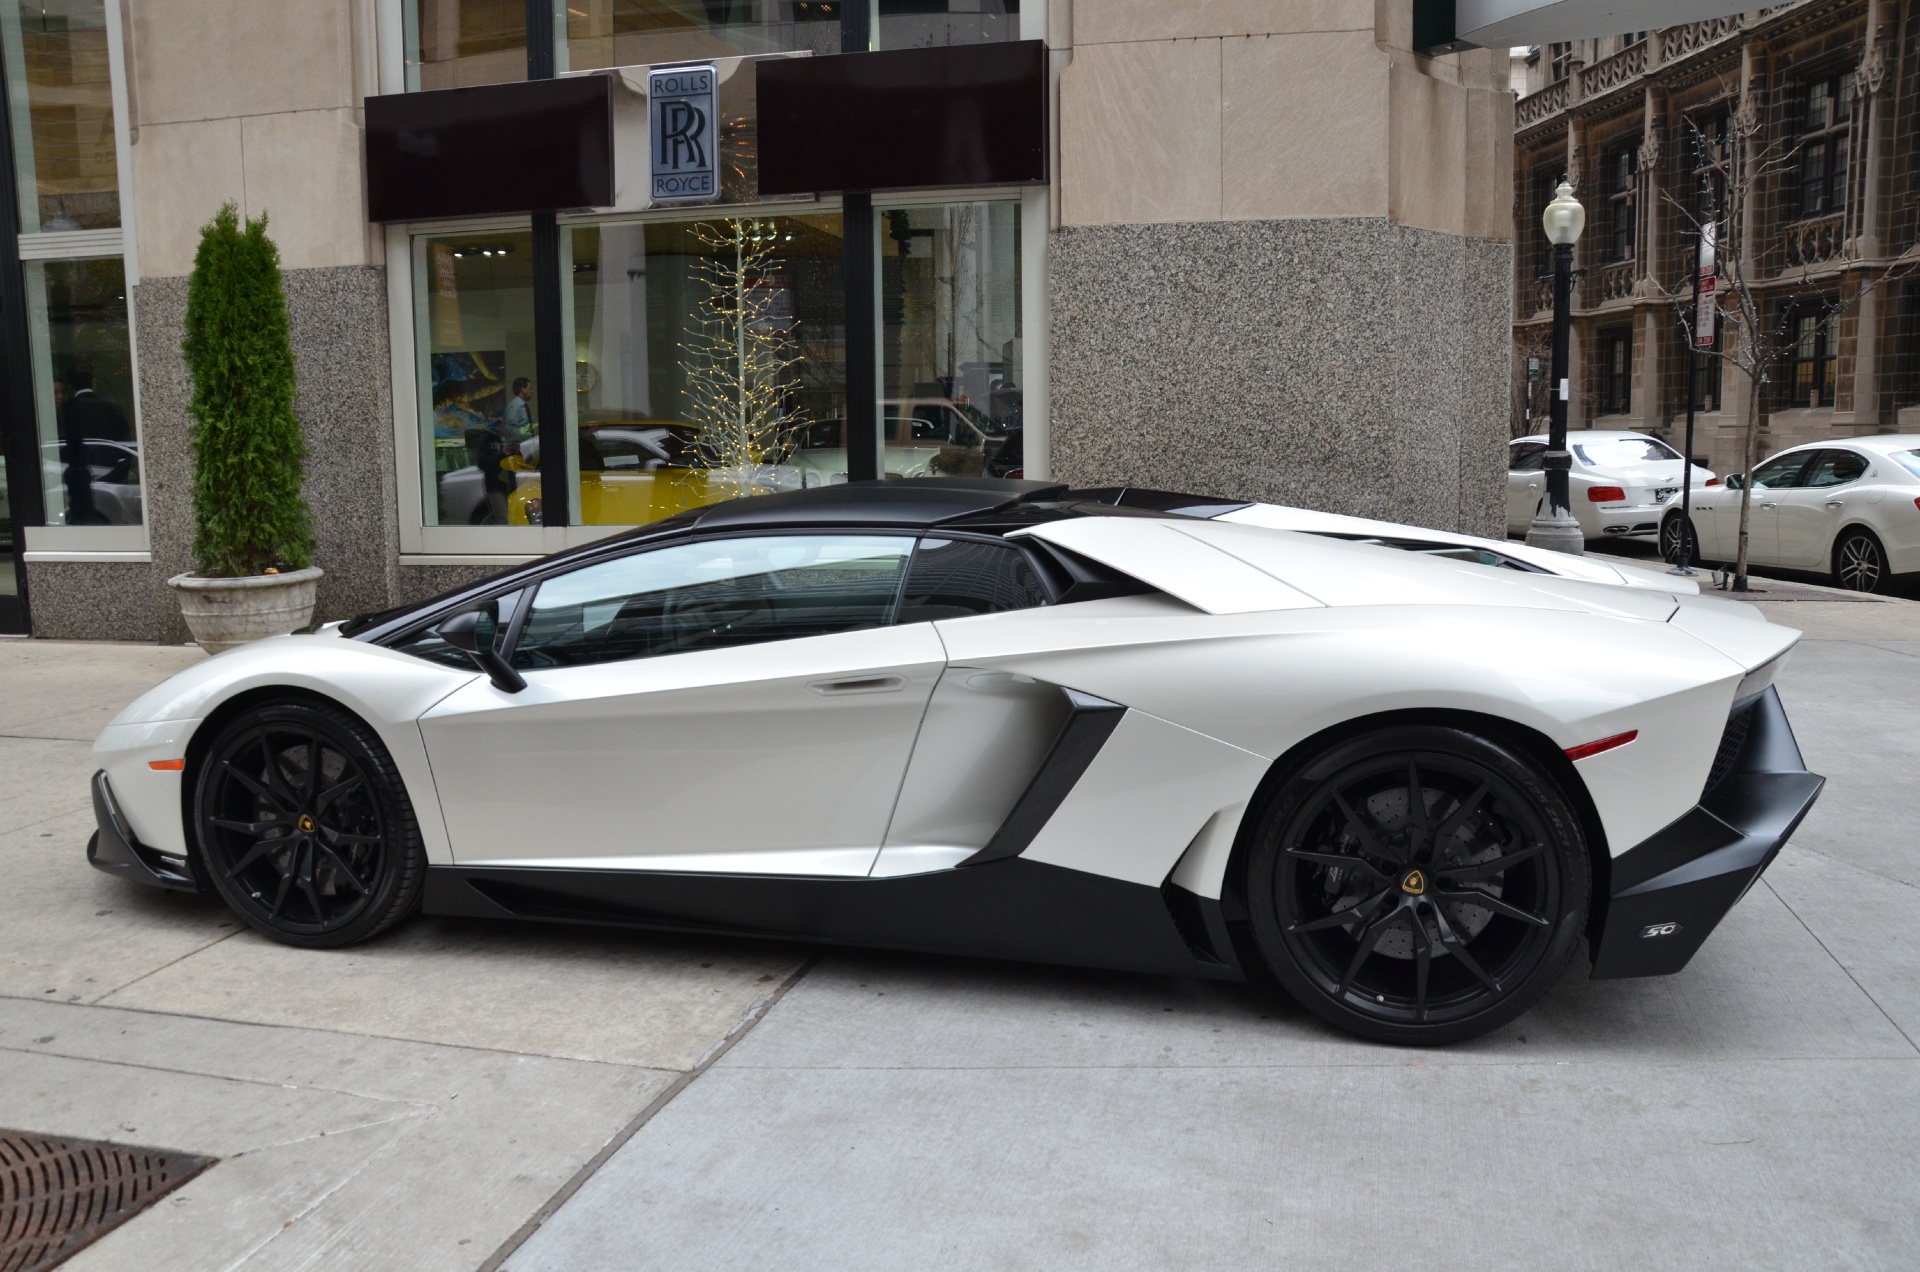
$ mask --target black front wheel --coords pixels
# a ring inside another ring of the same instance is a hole
[[[1413,726],[1386,729],[1343,741],[1284,780],[1257,821],[1245,877],[1252,936],[1265,965],[1300,1003],[1342,1029],[1379,1041],[1435,1045],[1479,1035],[1510,1021],[1538,1000],[1562,973],[1583,934],[1589,905],[1590,867],[1579,821],[1555,780],[1506,743],[1456,728]]]
[[[419,905],[426,861],[409,799],[391,758],[373,730],[341,710],[302,701],[285,701],[251,707],[223,727],[198,764],[194,819],[203,869],[228,905],[254,928],[283,943],[307,947],[337,947],[363,940],[407,916]]]
[[[1844,589],[1872,593],[1882,593],[1888,590],[1892,577],[1883,546],[1871,532],[1858,528],[1848,531],[1837,541],[1833,554],[1833,575],[1836,585]]]

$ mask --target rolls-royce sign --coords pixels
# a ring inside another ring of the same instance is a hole
[[[715,67],[711,64],[653,69],[647,75],[651,154],[651,197],[656,202],[710,201],[718,197],[716,81]]]

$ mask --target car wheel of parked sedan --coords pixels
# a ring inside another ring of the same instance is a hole
[[[197,775],[194,816],[203,869],[227,904],[254,928],[283,943],[316,948],[343,946],[369,937],[411,913],[419,905],[426,861],[413,811],[391,757],[372,730],[342,711],[300,701],[281,701],[249,708],[222,728],[202,758]]]
[[[1579,821],[1554,779],[1504,743],[1451,727],[1394,727],[1349,739],[1288,777],[1268,800],[1251,842],[1245,883],[1253,937],[1264,962],[1285,988],[1312,1012],[1345,1029],[1388,1043],[1439,1044],[1485,1033],[1524,1012],[1562,973],[1584,933],[1591,872]]]
[[[1682,564],[1683,555],[1689,558],[1684,563],[1690,566],[1699,564],[1698,541],[1697,531],[1683,515],[1676,512],[1668,516],[1660,523],[1659,544],[1662,558],[1671,564]]]
[[[1857,528],[1844,533],[1835,545],[1833,556],[1833,575],[1836,585],[1842,588],[1870,593],[1879,593],[1887,590],[1891,579],[1883,547],[1871,532]]]

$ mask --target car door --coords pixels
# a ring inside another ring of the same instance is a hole
[[[1818,451],[1804,450],[1785,453],[1760,464],[1753,472],[1749,517],[1749,559],[1753,564],[1780,565],[1779,510],[1784,494],[1798,484],[1805,469]],[[1711,559],[1734,560],[1737,554],[1741,494],[1736,488],[1721,499],[1715,517],[1716,552],[1703,551]]]
[[[1516,442],[1510,445],[1507,505],[1508,533],[1522,533],[1531,525],[1544,490],[1543,458],[1547,446],[1534,442]]]
[[[1795,569],[1820,570],[1830,569],[1832,548],[1840,527],[1858,516],[1861,510],[1851,506],[1859,499],[1861,481],[1869,467],[1866,457],[1854,451],[1836,448],[1818,451],[1795,486],[1780,493],[1775,514],[1778,532],[1778,563]]]
[[[914,543],[909,535],[788,534],[696,539],[597,562],[543,581],[509,629],[510,659],[527,684],[515,694],[479,678],[434,707],[420,722],[457,861],[529,865],[823,875],[865,875],[883,838],[923,713],[946,660],[931,624],[893,624],[899,590]]]

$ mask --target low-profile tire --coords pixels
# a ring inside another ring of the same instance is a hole
[[[1832,557],[1832,574],[1835,585],[1840,588],[1868,593],[1886,593],[1890,588],[1892,576],[1883,545],[1870,531],[1856,527],[1846,531],[1836,540]]]
[[[1245,880],[1251,935],[1265,967],[1298,1002],[1334,1025],[1372,1040],[1403,1044],[1443,1044],[1489,1032],[1525,1012],[1562,974],[1585,932],[1590,896],[1590,862],[1579,819],[1556,781],[1527,756],[1503,742],[1459,728],[1403,725],[1346,739],[1286,777],[1263,804],[1249,842]]]
[[[391,756],[370,728],[342,710],[305,701],[280,701],[251,706],[223,725],[199,761],[195,784],[194,821],[200,864],[225,902],[253,928],[285,944],[312,948],[340,947],[364,940],[411,914],[419,905],[427,862],[410,801]]]
[[[1698,547],[1699,542],[1697,530],[1681,512],[1670,513],[1660,524],[1659,535],[1660,556],[1669,564],[1694,566],[1701,563]],[[1683,549],[1688,558],[1683,562]]]

